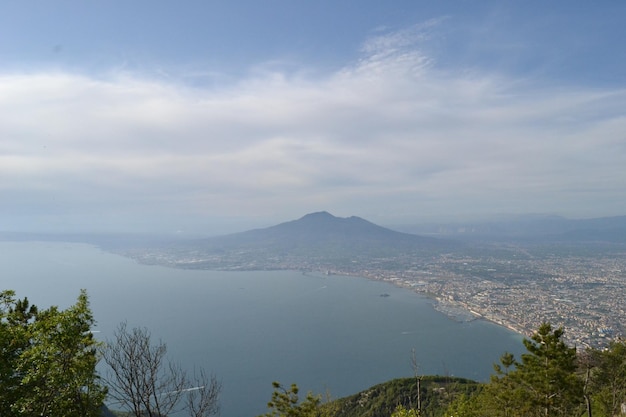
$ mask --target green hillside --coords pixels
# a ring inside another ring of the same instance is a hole
[[[418,403],[417,386],[417,378],[401,378],[382,383],[353,395],[333,401],[325,405],[333,417],[389,417],[398,406],[415,409]],[[451,402],[462,395],[471,395],[481,388],[481,384],[471,380],[460,378],[441,376],[423,376],[420,381],[421,389],[421,404],[422,416],[442,417]]]

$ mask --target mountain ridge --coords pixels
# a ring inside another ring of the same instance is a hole
[[[326,211],[321,211],[307,214],[298,219],[285,222],[272,226],[226,235],[202,239],[205,243],[221,244],[227,247],[235,245],[241,245],[247,247],[260,245],[289,248],[300,246],[342,245],[361,246],[365,244],[376,244],[397,247],[403,245],[439,246],[441,239],[400,232],[380,226],[356,216],[344,217],[337,217]]]
[[[514,217],[472,222],[444,223],[436,223],[417,225],[397,225],[396,228],[402,231],[436,237],[467,240],[477,239],[498,241],[511,239],[540,240],[554,242],[601,242],[626,243],[626,216],[617,216],[582,219],[571,219],[554,215],[525,215]]]
[[[451,241],[430,237],[426,237],[395,231],[375,224],[356,216],[341,218],[322,211],[308,214],[298,219],[277,224],[269,227],[225,235],[181,242],[174,247],[164,248],[157,257],[169,259],[168,264],[176,267],[200,269],[272,270],[281,269],[300,269],[353,271],[373,262],[396,262],[399,258],[432,255],[456,244]]]

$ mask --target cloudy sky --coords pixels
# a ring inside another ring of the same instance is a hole
[[[497,214],[550,213],[574,218],[626,215],[626,2],[538,1],[298,1],[290,0],[176,1],[54,1],[40,3],[0,1],[0,230],[174,232],[223,233],[295,219],[309,212],[325,210],[339,216],[357,215],[380,224],[476,219]]]

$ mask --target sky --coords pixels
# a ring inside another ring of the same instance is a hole
[[[626,215],[626,1],[518,1],[320,0],[144,1],[68,1],[33,2],[0,0],[0,231],[87,232],[139,232],[221,234],[292,220],[322,209],[342,217],[356,215],[382,225],[476,220],[504,214],[555,214],[573,218]]]

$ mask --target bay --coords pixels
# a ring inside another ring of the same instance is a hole
[[[506,350],[519,355],[523,349],[521,336],[487,321],[456,322],[434,309],[432,301],[408,290],[365,278],[308,274],[295,271],[230,272],[184,270],[138,264],[134,261],[84,244],[56,242],[0,242],[0,289],[11,289],[40,307],[55,305],[64,308],[74,303],[81,288],[87,289],[97,322],[96,335],[102,340],[110,339],[120,321],[149,329],[154,339],[167,343],[169,356],[189,370],[201,366],[214,373],[223,383],[221,415],[226,417],[255,416],[265,412],[272,391],[271,382],[297,383],[303,391],[328,392],[335,398],[348,395],[393,378],[412,376],[411,356],[414,349],[420,374],[444,374],[487,381],[493,365]]]

